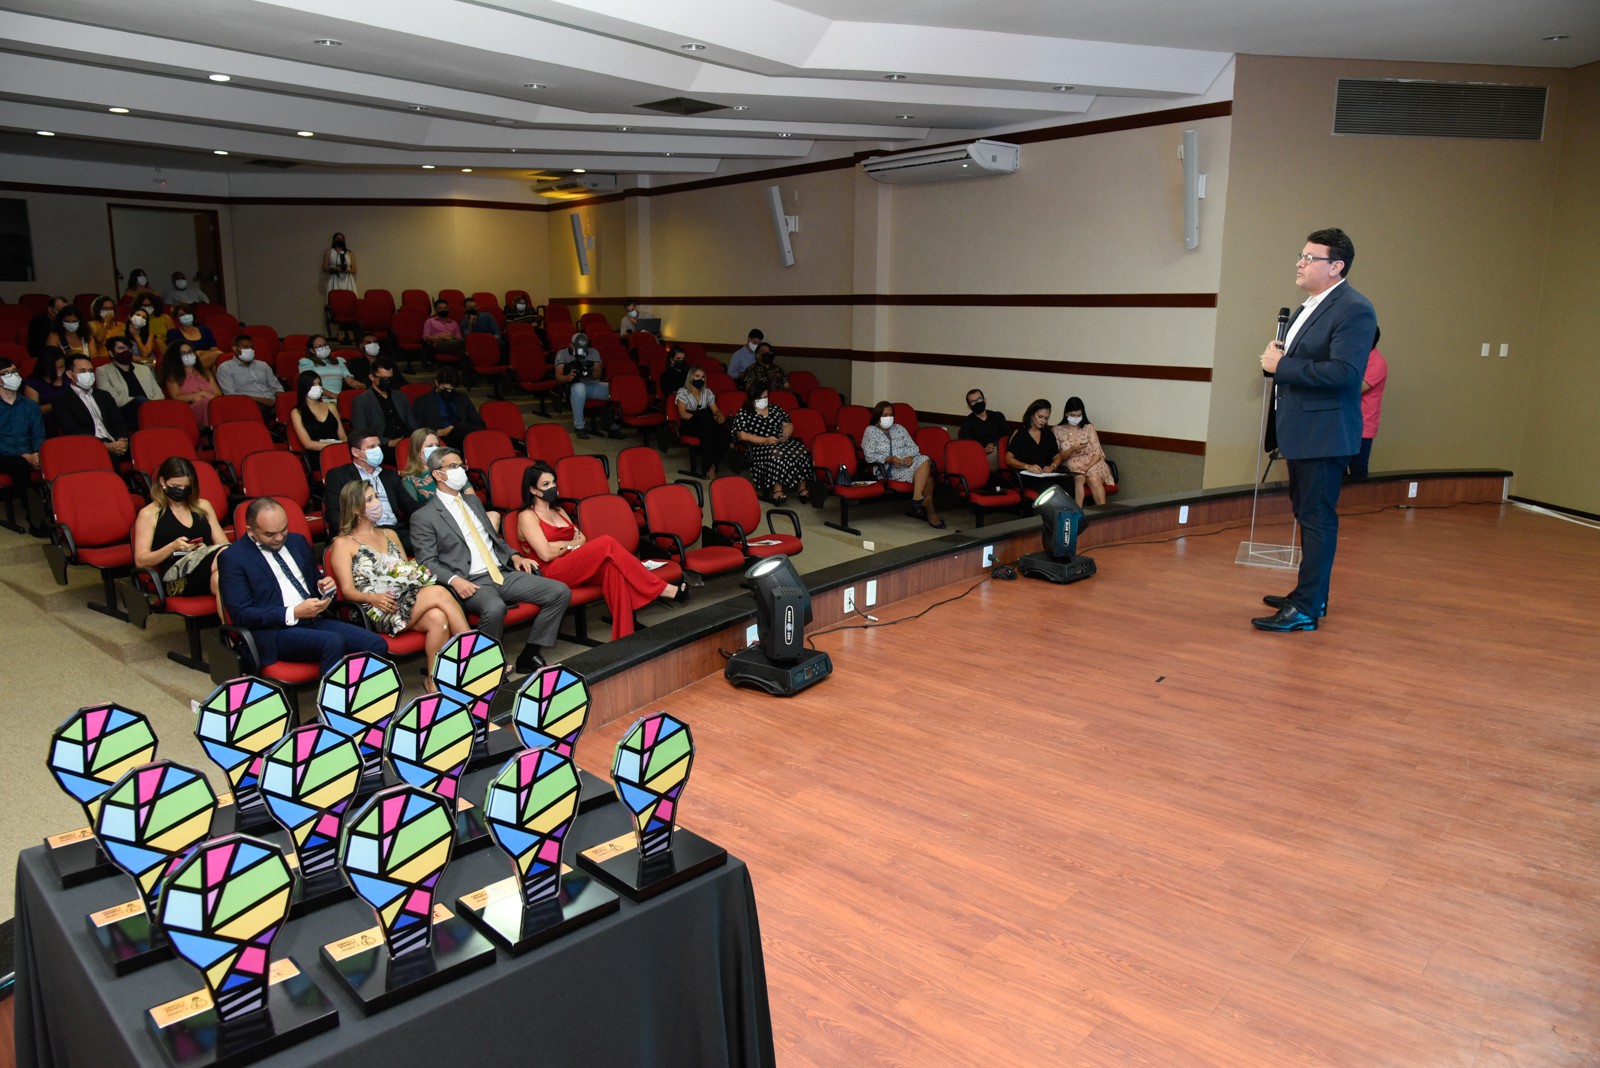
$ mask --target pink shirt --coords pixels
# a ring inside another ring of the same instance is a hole
[[[447,317],[443,318],[435,316],[425,321],[422,333],[424,337],[431,337],[443,335],[459,338],[461,334],[460,326],[453,320]]]
[[[1363,423],[1362,437],[1375,439],[1379,426],[1382,398],[1387,379],[1388,369],[1387,363],[1379,350],[1375,347],[1370,353],[1363,379],[1370,387],[1361,397],[1361,407]]]

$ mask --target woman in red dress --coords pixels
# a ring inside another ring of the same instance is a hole
[[[658,599],[684,604],[689,600],[686,585],[665,583],[609,534],[589,540],[557,503],[558,493],[555,471],[541,460],[526,470],[522,486],[524,505],[517,527],[521,541],[539,558],[542,575],[573,587],[598,583],[612,617],[612,639],[622,638],[634,632],[634,612]]]

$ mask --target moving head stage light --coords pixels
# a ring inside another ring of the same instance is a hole
[[[757,644],[733,654],[725,667],[725,678],[735,685],[751,686],[777,696],[791,696],[831,674],[831,660],[825,652],[806,649],[804,627],[812,621],[811,596],[787,556],[779,555],[761,560],[746,571],[743,585],[751,590],[756,603]]]
[[[1093,558],[1076,554],[1077,541],[1084,522],[1084,514],[1071,495],[1059,485],[1052,485],[1043,491],[1035,501],[1034,510],[1043,525],[1044,552],[1025,554],[1017,562],[1017,568],[1023,575],[1059,583],[1070,583],[1093,576],[1097,572]]]

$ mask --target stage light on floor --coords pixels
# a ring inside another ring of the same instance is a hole
[[[831,661],[826,653],[806,648],[804,633],[813,616],[810,593],[787,556],[779,555],[761,560],[746,571],[743,584],[755,598],[757,643],[730,656],[724,675],[734,685],[751,686],[777,696],[791,696],[831,674]]]
[[[1076,554],[1077,542],[1084,523],[1084,514],[1068,492],[1061,485],[1052,485],[1043,491],[1035,501],[1034,510],[1042,522],[1044,551],[1021,556],[1016,566],[1023,575],[1059,583],[1069,583],[1090,577],[1096,573],[1096,564],[1092,558]]]

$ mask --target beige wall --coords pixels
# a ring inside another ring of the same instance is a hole
[[[1538,317],[1538,358],[1532,369],[1532,382],[1515,493],[1591,513],[1600,513],[1600,357],[1600,302],[1594,297],[1596,235],[1600,233],[1600,107],[1600,63],[1573,71],[1565,122],[1566,129],[1550,221],[1550,250],[1544,273],[1544,289]]]
[[[1548,225],[1568,107],[1565,71],[1241,56],[1236,69],[1229,217],[1223,255],[1205,474],[1207,486],[1249,483],[1255,471],[1263,381],[1257,356],[1272,336],[1277,308],[1299,303],[1291,262],[1309,231],[1331,225],[1347,230],[1357,249],[1350,283],[1373,300],[1391,370],[1372,469],[1503,466],[1523,472],[1521,439],[1542,350],[1540,292],[1545,272]],[[1335,83],[1340,76],[1458,80],[1550,85],[1546,138],[1538,142],[1331,136]],[[1510,358],[1480,358],[1481,343],[1510,343]]]

